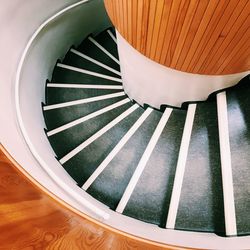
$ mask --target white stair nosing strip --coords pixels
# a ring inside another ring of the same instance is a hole
[[[217,94],[217,100],[218,122],[219,132],[220,154],[221,160],[222,182],[223,189],[224,207],[225,224],[226,236],[233,236],[237,235],[237,229],[235,209],[233,182],[232,170],[231,161],[231,156],[229,134],[227,108],[226,92],[222,92]]]
[[[153,110],[152,108],[148,108],[133,125],[109,154],[104,160],[97,168],[93,173],[87,180],[82,187],[86,191],[89,187],[103,171],[112,160],[123,147],[132,136],[142,124],[150,114]]]
[[[112,121],[85,141],[78,146],[63,157],[58,161],[62,164],[63,164],[69,160],[90,144],[97,139],[122,120],[136,110],[139,106],[138,104],[135,104],[132,106],[117,117]]]
[[[70,49],[71,52],[91,62],[97,65],[110,71],[111,72],[112,72],[120,76],[121,76],[121,73],[118,71],[98,61],[78,51],[74,49]]]
[[[127,187],[126,188],[124,193],[116,209],[116,212],[122,213],[126,207],[127,203],[130,198],[135,187],[143,171],[151,155],[160,136],[171,114],[172,110],[172,108],[166,108],[154,132],[148,144],[146,149],[143,154],[133,175]]]
[[[55,83],[49,83],[48,82],[47,87],[54,88],[69,88],[86,89],[107,89],[118,90],[122,90],[123,88],[123,86],[121,85],[106,85],[88,84],[73,84]]]
[[[45,111],[60,108],[67,107],[75,105],[84,104],[97,101],[113,98],[118,97],[125,95],[125,92],[120,92],[116,93],[104,95],[82,99],[72,101],[61,103],[44,106],[43,109]]]
[[[196,104],[189,104],[183,132],[178,158],[174,182],[169,208],[167,220],[166,224],[166,228],[170,229],[174,229],[176,220],[179,203],[184,175],[186,163],[187,156],[190,142],[192,130],[194,119],[196,107]]]
[[[56,128],[47,132],[47,136],[49,137],[65,130],[72,127],[84,122],[98,116],[102,114],[125,104],[129,102],[130,100],[129,98],[125,98],[125,99],[103,108],[99,110],[82,117],[73,121]]]
[[[109,52],[101,45],[94,39],[92,37],[88,37],[89,40],[94,44],[107,55],[114,61],[119,65],[120,65],[119,60],[115,57]]]
[[[116,44],[117,44],[117,40],[113,33],[108,29],[107,32]]]
[[[121,82],[122,82],[122,79],[120,78],[118,78],[102,74],[98,73],[83,69],[68,65],[63,64],[58,62],[56,66],[62,68],[77,72],[90,75],[105,79],[112,81]]]

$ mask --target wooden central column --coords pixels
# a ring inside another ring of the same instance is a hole
[[[105,5],[108,13],[113,23],[116,28],[126,41],[142,54],[160,64],[180,71],[198,74],[213,75],[219,75],[232,74],[247,71],[250,67],[250,1],[248,0],[182,0],[105,0]]]

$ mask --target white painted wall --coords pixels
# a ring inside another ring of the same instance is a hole
[[[171,106],[180,107],[183,102],[198,101],[206,100],[211,93],[237,84],[242,78],[250,73],[250,71],[244,72],[238,74],[214,76],[186,73],[169,68],[157,63],[141,54],[136,50],[117,32],[117,39],[119,51],[119,56],[124,89],[130,98],[142,105],[147,104],[158,109],[163,103]]]
[[[76,45],[82,41],[84,37],[91,33],[99,32],[111,25],[103,7],[103,0],[95,0],[78,6],[57,18],[42,30],[37,37],[29,50],[23,65],[20,80],[20,90],[19,94],[21,115],[24,129],[26,130],[33,147],[36,151],[40,153],[45,162],[50,166],[50,174],[57,176],[58,180],[62,179],[64,184],[70,185],[75,191],[79,191],[74,182],[63,169],[56,160],[43,130],[45,126],[42,113],[41,103],[44,99],[46,78],[50,78],[55,63],[58,58],[62,58],[72,44]],[[26,45],[33,34],[44,21],[62,9],[79,1],[66,0],[21,1],[16,0],[1,2],[0,16],[0,52],[2,56],[0,63],[0,122],[1,126],[0,133],[0,141],[21,166],[24,166],[27,171],[44,186],[69,203],[82,210],[83,206],[77,201],[81,196],[72,199],[72,195],[68,195],[51,180],[38,162],[38,158],[34,158],[20,130],[20,125],[17,120],[16,112],[15,91],[15,81],[18,64]],[[99,208],[104,206],[88,196]],[[83,191],[83,196],[87,194]]]

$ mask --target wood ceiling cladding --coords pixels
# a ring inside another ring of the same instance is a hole
[[[149,58],[163,65],[182,71],[186,72],[210,75],[220,75],[237,73],[246,71],[250,69],[250,0],[222,0],[218,1],[210,0],[117,0],[105,0],[105,5],[108,13],[114,25],[126,40],[136,49]]]

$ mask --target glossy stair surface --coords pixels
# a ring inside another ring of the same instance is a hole
[[[116,212],[164,228],[202,232],[212,232],[222,236],[247,235],[250,229],[250,216],[247,215],[250,207],[249,193],[250,163],[249,149],[250,145],[249,118],[250,111],[248,101],[250,92],[248,75],[237,86],[209,97],[206,102],[187,104],[185,108],[180,109],[167,107],[157,110],[147,106],[142,107],[129,98],[123,90],[115,35],[115,31],[111,28],[94,37],[91,35],[83,40],[82,44],[77,48],[73,47],[67,53],[63,61],[56,64],[51,81],[46,83],[46,103],[42,105],[48,139],[61,165],[76,182],[78,186]]]
[[[231,156],[233,176],[234,186],[235,207],[236,213],[236,218],[238,233],[240,235],[249,235],[250,231],[250,218],[249,214],[250,208],[250,166],[249,168],[250,162],[250,117],[249,96],[250,92],[249,83],[249,77],[242,80],[234,89],[230,89],[227,94],[228,114],[229,126],[229,130],[231,150]]]

